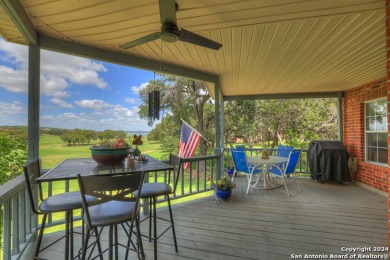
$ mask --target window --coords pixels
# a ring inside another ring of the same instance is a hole
[[[366,161],[371,162],[383,164],[387,165],[388,161],[388,145],[387,116],[387,106],[386,99],[383,99],[374,101],[365,104],[365,127],[366,149]]]

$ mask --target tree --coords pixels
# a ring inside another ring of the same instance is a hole
[[[272,100],[244,101],[237,101],[227,102],[225,109],[225,140],[233,139],[236,137],[244,138],[247,143],[259,142],[268,146],[274,147],[281,143],[289,144],[298,147],[306,147],[311,139],[328,139],[332,140],[337,138],[337,111],[335,99],[328,98],[326,99],[304,99]]]
[[[27,135],[20,135],[19,136],[20,132],[14,136],[14,132],[1,132],[0,137],[0,185],[1,185],[17,176],[23,172],[23,166],[27,159]]]
[[[162,113],[165,115],[162,121],[167,120],[171,126],[175,125],[174,129],[169,129],[170,133],[168,135],[176,137],[178,139],[180,133],[181,119],[182,119],[195,127],[202,135],[205,131],[205,108],[210,97],[204,83],[179,77],[162,75],[161,78],[155,81],[150,81],[148,85],[140,91],[140,96],[144,102],[140,107],[139,113],[140,117],[145,119],[148,118],[148,93],[154,90],[159,90],[161,94],[161,101],[160,99]],[[202,139],[199,146],[199,153],[203,155],[207,154],[207,146],[204,140]],[[167,135],[162,135],[158,136],[155,132],[150,136],[163,140]],[[149,126],[153,125],[153,121],[149,120]],[[161,125],[160,129],[167,126],[168,125]]]

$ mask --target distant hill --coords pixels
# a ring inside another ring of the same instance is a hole
[[[150,132],[148,131],[126,131],[125,130],[126,134],[135,135],[133,134],[137,135],[141,135],[145,136]]]
[[[0,131],[5,131],[13,129],[25,129],[28,127],[26,126],[0,126]],[[146,136],[150,131],[138,131],[126,130],[125,133],[129,134],[133,134]],[[40,129],[44,131],[54,130],[62,130],[60,131],[73,130],[71,129],[66,129],[51,127],[40,127]],[[98,132],[102,132],[100,131],[95,131]]]

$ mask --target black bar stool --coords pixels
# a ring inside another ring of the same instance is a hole
[[[39,158],[28,164],[24,168],[24,172],[28,195],[33,213],[37,215],[42,215],[42,221],[40,227],[35,251],[34,258],[38,258],[39,253],[65,237],[65,259],[73,259],[73,210],[82,208],[82,202],[80,192],[67,192],[50,196],[45,199],[43,197],[41,184],[36,181],[39,176],[40,178],[40,167]],[[65,236],[55,241],[44,248],[40,249],[41,244],[48,214],[59,212],[65,212],[65,221],[66,227],[65,232]],[[40,201],[39,207],[33,192],[36,192],[35,188],[37,185]]]
[[[173,217],[170,200],[170,194],[174,194],[176,189],[182,164],[182,160],[178,157],[171,154],[170,157],[170,165],[173,166],[173,182],[172,187],[170,186],[171,178],[170,173],[168,178],[167,183],[162,183],[158,182],[154,183],[145,183],[140,194],[139,195],[141,199],[149,199],[149,216],[141,221],[141,222],[149,218],[149,234],[148,236],[150,243],[153,239],[154,243],[154,259],[157,259],[157,241],[168,229],[172,228],[173,235],[175,248],[176,252],[178,252],[177,242],[176,237],[174,224]],[[167,199],[169,209],[170,219],[164,219],[157,216],[156,211],[157,197],[164,195]],[[162,232],[157,237],[157,218],[161,220],[170,222],[170,225]],[[153,237],[152,234],[152,222],[153,224]]]
[[[134,191],[142,191],[142,187],[144,176],[144,172],[133,172],[129,173],[124,173],[120,175],[105,175],[77,176],[82,197],[84,214],[83,215],[84,221],[87,227],[87,231],[83,245],[82,255],[82,259],[85,260],[89,249],[89,257],[98,258],[103,259],[103,254],[108,250],[108,254],[109,260],[113,259],[113,254],[115,250],[115,259],[118,259],[118,246],[126,247],[126,260],[130,249],[137,253],[139,259],[145,259],[140,230],[139,229],[139,197],[133,196]],[[102,251],[100,241],[101,230],[99,233],[98,228],[109,227],[109,238],[108,249]],[[127,234],[128,240],[127,245],[121,244],[118,240],[118,225],[121,225],[127,232],[127,227],[123,224],[128,224],[128,230]],[[96,242],[93,244],[98,246],[100,254],[92,256],[95,246],[91,247],[87,243],[92,234],[96,234]],[[131,239],[134,225],[136,225],[137,247]],[[88,202],[87,196],[95,197],[95,200]]]

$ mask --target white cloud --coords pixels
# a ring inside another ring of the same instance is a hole
[[[13,125],[11,126],[27,125],[27,108],[21,103],[17,101],[11,102],[13,103],[0,102],[0,119],[1,125]]]
[[[77,128],[88,129],[103,130],[107,129],[120,130],[146,131],[150,130],[146,120],[141,120],[138,115],[138,107],[127,108],[120,105],[109,105],[109,106],[93,112],[89,114],[85,113],[65,113],[58,115],[45,115],[41,117],[42,121],[41,125],[50,127],[51,126],[67,128]],[[65,122],[69,122],[66,125]]]
[[[139,91],[145,87],[150,83],[148,82],[144,82],[146,83],[142,83],[138,86],[132,86],[130,89],[132,90],[130,91],[136,94],[139,94]]]
[[[137,100],[134,98],[126,98],[125,101],[126,103],[133,104],[137,104]]]
[[[20,69],[27,71],[28,67],[28,47],[23,45],[6,42],[2,39],[0,39],[0,51],[2,51],[5,53],[1,53],[1,58],[20,67]]]
[[[49,100],[51,101],[51,102],[58,105],[60,107],[65,108],[69,108],[71,109],[75,107],[71,104],[66,102],[65,101],[58,98],[53,98]]]
[[[103,64],[94,61],[90,59],[67,55],[59,53],[41,50],[41,93],[47,96],[60,98],[69,96],[70,94],[67,90],[71,84],[86,85],[90,85],[102,89],[107,88],[107,83],[98,74],[107,71]],[[12,64],[13,68],[5,66],[1,66],[0,71],[0,87],[12,92],[27,92],[28,70],[28,47],[10,43],[0,39],[0,58]]]
[[[27,109],[21,102],[15,101],[12,103],[10,103],[0,102],[0,114],[3,115],[8,115],[23,114],[27,114]]]
[[[23,70],[15,69],[8,67],[0,65],[0,87],[2,87],[8,91],[16,93],[27,93],[28,88],[27,84],[27,80],[28,76],[27,72]]]
[[[75,101],[75,104],[79,106],[80,107],[96,110],[100,110],[104,108],[110,107],[113,106],[103,100],[78,100],[80,101]]]
[[[41,66],[41,72],[45,75],[49,75],[56,78],[63,78],[68,82],[83,85],[94,85],[99,88],[103,89],[107,87],[107,82],[100,78],[98,73],[107,71],[105,67],[101,64],[91,60],[79,57],[67,55],[61,53],[45,51],[42,51]]]

